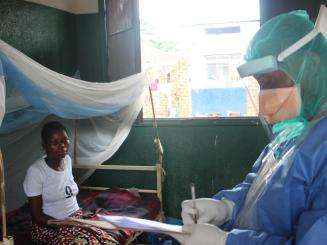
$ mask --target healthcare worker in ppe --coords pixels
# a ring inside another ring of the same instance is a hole
[[[183,244],[197,245],[202,244],[210,245],[263,244],[327,244],[327,61],[327,41],[323,35],[319,34],[304,46],[290,55],[281,62],[276,61],[277,69],[267,69],[268,65],[259,63],[265,61],[264,57],[273,57],[277,60],[278,55],[284,50],[313,30],[314,26],[305,11],[296,11],[285,14],[279,15],[263,25],[251,41],[245,56],[248,73],[240,68],[245,75],[253,75],[257,80],[260,86],[259,103],[259,113],[271,124],[274,137],[270,143],[266,146],[253,166],[252,172],[247,175],[244,181],[230,190],[225,190],[218,193],[212,198],[195,199],[195,206],[191,200],[187,200],[182,203],[183,230],[189,234],[182,235],[173,235]],[[194,220],[196,215],[198,219],[196,224]]]

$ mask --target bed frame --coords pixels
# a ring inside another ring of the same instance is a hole
[[[155,219],[155,220],[162,221],[164,217],[164,213],[162,207],[162,193],[163,173],[164,173],[161,162],[151,166],[147,165],[120,165],[116,164],[104,165],[91,166],[83,165],[73,165],[73,168],[77,169],[96,170],[129,171],[145,171],[154,172],[156,175],[156,189],[136,189],[139,193],[153,193],[157,195],[160,201],[160,209],[159,213]],[[81,189],[98,190],[105,190],[109,188],[104,187],[84,186],[80,186]],[[137,231],[134,235],[127,240],[126,244],[130,244],[143,232]]]
[[[160,211],[155,220],[162,221],[164,220],[163,204],[162,193],[162,185],[164,180],[165,172],[163,166],[163,148],[160,140],[154,107],[153,99],[151,90],[149,87],[149,91],[152,108],[153,118],[153,127],[155,132],[154,139],[154,144],[156,152],[156,164],[139,165],[133,164],[129,165],[117,164],[111,164],[101,165],[101,164],[93,166],[77,164],[77,151],[78,129],[78,125],[77,120],[75,120],[74,131],[74,136],[73,165],[74,169],[96,170],[119,171],[141,171],[154,172],[156,175],[156,189],[140,189],[136,188],[137,191],[141,193],[153,193],[157,195],[160,202]],[[78,187],[82,189],[97,190],[105,190],[110,188],[106,187],[84,186],[82,185]],[[129,244],[137,238],[143,232],[137,232],[127,240],[126,244]],[[135,190],[135,186],[129,189]],[[129,188],[123,188],[128,189]]]
[[[152,165],[117,165],[119,164],[101,165],[92,166],[84,165],[73,165],[73,168],[77,169],[96,170],[102,170],[123,171],[141,171],[154,172],[156,175],[156,189],[140,189],[136,188],[137,191],[141,193],[153,193],[157,195],[160,201],[161,205],[162,203],[162,193],[163,171],[161,162],[156,164],[151,166]],[[98,190],[105,190],[109,188],[105,187],[85,186],[81,185],[80,187],[81,189]],[[160,214],[163,215],[162,206],[162,204],[161,207]],[[130,187],[132,188],[124,188],[127,189],[135,189],[135,187]]]
[[[154,143],[156,154],[156,164],[138,165],[133,164],[129,165],[116,164],[96,165],[95,166],[83,165],[78,164],[77,159],[77,152],[78,130],[78,122],[75,118],[74,123],[74,133],[73,156],[73,168],[77,169],[94,170],[102,170],[125,171],[148,171],[156,173],[156,189],[136,189],[142,193],[155,193],[158,197],[160,201],[161,206],[160,215],[161,219],[164,217],[162,207],[162,184],[164,179],[165,173],[163,166],[163,155],[164,151],[160,140],[156,118],[154,106],[152,93],[150,87],[147,89],[149,90],[151,105],[153,116],[153,126],[155,134],[154,137]],[[104,187],[80,186],[81,189],[100,190],[105,190],[109,188]],[[135,189],[135,187],[132,188]]]

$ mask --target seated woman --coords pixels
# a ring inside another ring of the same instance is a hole
[[[71,159],[67,154],[69,145],[69,140],[67,135],[67,131],[61,123],[53,121],[46,123],[43,127],[41,135],[42,139],[42,146],[46,155],[29,167],[23,184],[25,193],[28,197],[32,216],[32,239],[38,244],[73,244],[75,240],[79,238],[84,240],[88,244],[116,244],[117,242],[104,230],[95,227],[65,226],[49,226],[47,222],[51,219],[58,219],[62,220],[69,217],[82,218],[87,218],[87,215],[80,209],[76,199],[78,188],[73,178]]]

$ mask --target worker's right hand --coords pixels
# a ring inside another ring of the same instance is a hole
[[[195,217],[197,217],[197,223],[207,223],[212,224],[218,226],[222,225],[230,219],[232,215],[234,204],[232,201],[226,199],[220,200],[209,198],[199,198],[201,199],[190,200],[186,200],[182,202],[182,211],[181,215],[183,220],[184,225],[191,225],[195,223]]]

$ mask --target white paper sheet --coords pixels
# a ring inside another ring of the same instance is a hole
[[[106,221],[117,227],[122,228],[143,231],[162,233],[183,233],[182,228],[182,226],[176,225],[172,225],[159,222],[150,220],[143,219],[124,216],[120,216],[98,215],[98,216],[101,220]]]

